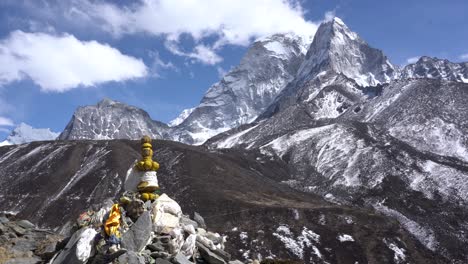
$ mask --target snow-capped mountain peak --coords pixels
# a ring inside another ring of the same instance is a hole
[[[401,78],[422,78],[439,79],[447,81],[452,81],[468,83],[468,62],[456,63],[451,62],[445,59],[434,58],[426,56],[422,56],[416,63],[405,66],[401,73]]]
[[[396,77],[397,72],[386,56],[379,50],[371,47],[354,32],[350,30],[340,18],[336,17],[332,20],[321,24],[307,53],[306,58],[299,71],[298,75],[303,79],[309,80],[318,74],[325,71],[331,71],[335,73],[340,73],[349,78],[353,79],[361,86],[372,86],[381,83],[387,83]]]
[[[306,48],[309,44],[308,40],[291,33],[277,34],[259,39],[252,44],[238,66],[229,71],[219,82],[210,87],[202,99],[200,104],[177,126],[174,139],[191,144],[200,144],[215,135],[237,126],[251,122],[270,105],[273,100],[296,75],[297,71],[305,56]]]
[[[157,121],[152,120],[148,113],[139,108],[132,106],[106,98],[102,100],[95,105],[80,107],[76,110],[72,118],[66,127],[64,131],[60,134],[59,139],[118,139],[122,138],[129,139],[136,139],[144,135],[149,135],[155,138],[167,138],[168,131],[169,127],[165,124]]]
[[[0,146],[7,145],[13,145],[26,143],[34,141],[42,141],[55,140],[59,135],[59,133],[53,132],[48,128],[34,128],[29,125],[24,123],[20,123],[10,134],[4,142],[0,142]]]

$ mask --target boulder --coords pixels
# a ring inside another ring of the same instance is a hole
[[[122,247],[132,251],[139,252],[144,249],[151,237],[152,225],[150,213],[147,211],[141,215],[135,223],[131,226],[129,230],[122,235],[121,242]]]
[[[155,218],[159,211],[160,212],[169,213],[176,216],[180,218],[182,214],[182,211],[180,205],[175,201],[165,194],[162,194],[153,204],[153,216],[154,214]],[[157,218],[153,220],[157,221]]]

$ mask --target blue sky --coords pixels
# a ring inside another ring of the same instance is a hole
[[[167,122],[173,119],[183,110],[197,105],[205,92],[211,85],[219,80],[221,74],[239,63],[248,46],[255,38],[281,31],[293,30],[300,34],[312,34],[328,12],[342,18],[349,27],[374,47],[382,49],[394,64],[403,65],[413,58],[424,55],[446,58],[452,61],[468,61],[468,0],[437,1],[433,0],[406,1],[344,0],[283,1],[279,0],[202,0],[196,1],[180,0],[112,1],[75,0],[67,1],[32,1],[5,0],[0,3],[0,140],[6,137],[14,125],[24,122],[39,128],[47,127],[59,133],[64,128],[78,106],[94,104],[105,97],[110,98],[143,108],[156,120]]]

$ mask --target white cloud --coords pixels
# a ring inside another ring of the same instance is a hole
[[[177,72],[180,70],[171,62],[166,62],[162,60],[157,52],[150,52],[149,56],[153,59],[153,62],[151,68],[151,74],[153,77],[160,78],[163,71],[170,70]]]
[[[414,56],[416,57],[411,57],[407,59],[407,63],[409,64],[412,63],[416,63],[419,59],[420,57],[418,56]]]
[[[74,13],[80,13],[82,18],[85,12],[87,18],[97,20],[104,29],[116,35],[142,33],[166,37],[169,42],[177,42],[181,34],[185,33],[190,35],[195,39],[196,45],[192,52],[174,52],[175,54],[192,58],[207,64],[216,64],[222,60],[214,51],[224,45],[228,44],[245,46],[249,45],[252,39],[283,32],[293,32],[306,38],[315,34],[318,24],[304,20],[304,12],[298,0],[163,0],[143,0],[128,6],[118,6],[112,3],[94,2],[87,0],[75,1]],[[208,36],[214,36],[215,44],[211,47],[201,44],[201,40]]]
[[[331,10],[333,11],[328,11],[326,12],[324,17],[324,21],[328,22],[333,20],[336,16],[336,14],[335,10]]]
[[[10,119],[5,117],[1,117],[0,115],[0,126],[14,126],[14,122]]]
[[[94,41],[80,41],[72,35],[66,34],[58,36],[45,33],[26,33],[22,31],[14,31],[5,39],[0,42],[0,84],[5,84],[26,78],[30,78],[35,83],[40,86],[43,91],[63,92],[79,86],[93,86],[100,83],[111,81],[122,81],[146,76],[147,72],[145,64],[139,59],[125,55],[111,46]]]
[[[464,60],[468,60],[468,53],[466,54],[464,54],[460,55],[460,59]]]
[[[216,54],[215,49],[201,44],[195,46],[193,52],[186,52],[181,50],[178,45],[178,41],[166,41],[165,45],[167,49],[176,55],[183,56],[197,60],[204,64],[213,65],[218,63],[224,60],[220,56]]]
[[[218,75],[218,76],[220,79],[224,77],[227,73],[227,71],[221,67],[219,66],[215,69],[217,69]]]

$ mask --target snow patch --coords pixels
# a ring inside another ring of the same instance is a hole
[[[336,238],[341,242],[353,242],[355,241],[352,236],[345,234],[341,234],[343,235],[340,235]]]
[[[280,241],[284,243],[285,247],[292,253],[296,256],[302,259],[304,256],[304,248],[312,248],[313,252],[317,257],[322,258],[322,254],[321,253],[316,246],[320,241],[320,236],[312,231],[305,227],[304,226],[299,236],[294,236],[294,235],[288,226],[284,225],[280,225],[273,234],[273,236],[277,237]]]

